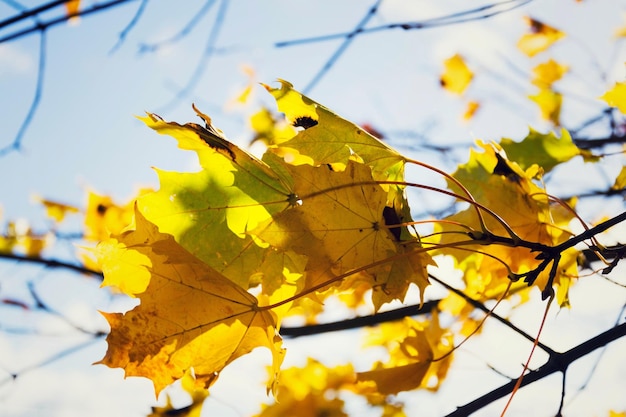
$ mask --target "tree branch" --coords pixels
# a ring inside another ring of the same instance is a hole
[[[592,352],[607,345],[620,338],[626,336],[626,322],[620,325],[612,328],[588,340],[565,352],[551,354],[547,362],[542,366],[536,370],[528,372],[523,378],[520,388],[537,381],[557,372],[565,372],[571,363]],[[456,417],[467,416],[481,409],[495,401],[511,393],[516,384],[517,379],[512,379],[507,383],[476,399],[458,408],[453,412],[445,417]]]
[[[102,280],[103,276],[102,272],[92,270],[81,265],[71,264],[61,260],[39,258],[9,253],[0,253],[0,259],[38,264],[42,265],[47,268],[61,268],[84,274],[90,275]]]

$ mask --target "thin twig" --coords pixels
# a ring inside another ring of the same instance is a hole
[[[127,25],[120,33],[118,37],[118,41],[116,43],[109,52],[109,54],[112,54],[118,50],[124,42],[129,32],[135,27],[143,13],[146,7],[149,0],[142,0],[138,8],[130,22]]]
[[[39,60],[37,78],[34,96],[29,109],[12,143],[0,149],[0,157],[4,156],[9,153],[15,151],[21,151],[22,140],[26,131],[31,124],[34,116],[39,105],[43,90],[46,61],[46,31],[42,30],[40,34],[39,53]]]

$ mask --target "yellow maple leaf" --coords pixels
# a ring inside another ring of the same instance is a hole
[[[444,71],[440,77],[440,83],[443,88],[452,93],[461,95],[467,88],[473,78],[473,74],[460,54],[456,54],[444,61]]]
[[[518,41],[517,46],[520,50],[528,56],[532,57],[541,52],[549,48],[553,44],[565,36],[566,34],[544,23],[526,16],[524,18],[531,32],[523,35]]]
[[[479,153],[472,149],[469,161],[459,166],[453,176],[467,188],[478,203],[494,212],[503,221],[522,239],[552,246],[560,243],[569,238],[569,223],[573,218],[572,213],[561,206],[552,203],[544,190],[534,183],[533,179],[538,173],[536,164],[524,171],[515,162],[507,160],[496,145],[489,145],[477,142],[484,152]],[[525,248],[504,246],[492,244],[487,246],[463,246],[465,250],[446,249],[445,253],[455,256],[458,267],[465,272],[464,278],[468,287],[463,291],[473,298],[485,300],[499,297],[510,285],[509,272],[522,273],[533,270],[542,262],[536,259],[536,254]],[[466,239],[467,229],[455,225],[471,226],[474,230],[483,230],[475,211],[472,207],[444,219],[447,221],[435,226],[440,233],[439,243],[447,244]],[[563,253],[554,283],[568,289],[570,280],[577,275],[576,257],[577,250],[572,249]],[[508,236],[508,232],[497,218],[487,214],[484,220],[489,231],[502,236]],[[543,290],[548,282],[549,272],[544,270],[533,284]],[[558,294],[557,301],[563,305],[567,302],[567,291]],[[527,284],[518,282],[514,284],[514,289]],[[454,191],[458,189],[456,185],[449,184]]]
[[[170,395],[167,395],[167,402],[165,406],[161,407],[152,407],[152,413],[146,417],[169,417],[173,415],[177,417],[200,417],[204,401],[209,395],[208,391],[205,389],[198,389],[196,385],[196,379],[192,372],[187,371],[181,381],[182,389],[187,393],[191,400],[192,403],[182,408],[176,408],[172,403]]]
[[[88,192],[88,200],[85,212],[85,238],[97,242],[108,238],[110,234],[118,234],[132,222],[134,201],[131,201],[125,205],[118,205],[108,196],[98,194],[92,191]]]
[[[599,98],[603,100],[611,107],[615,107],[619,109],[623,114],[626,114],[626,82],[617,82],[613,87]]]
[[[365,165],[350,161],[344,171],[335,172],[326,166],[314,167],[307,165],[286,167],[294,179],[293,191],[299,196],[301,203],[276,215],[270,221],[249,232],[281,250],[293,250],[308,257],[306,288],[314,288],[326,282],[336,284],[334,277],[344,276],[354,269],[368,274],[373,290],[372,299],[376,308],[394,299],[403,299],[410,283],[417,284],[422,293],[428,284],[426,266],[432,262],[429,255],[420,251],[418,245],[399,241],[386,225],[384,216],[387,192],[373,180],[370,168]],[[403,255],[386,263],[386,259],[395,255]]]
[[[614,183],[612,187],[612,189],[617,190],[621,190],[625,188],[626,188],[626,166],[623,166]]]
[[[206,127],[193,123],[181,124],[165,121],[152,113],[140,119],[160,134],[169,135],[177,139],[179,148],[196,152],[202,169],[197,172],[186,173],[158,171],[160,188],[157,192],[145,195],[138,200],[140,210],[151,221],[159,225],[161,230],[174,236],[183,247],[245,289],[249,288],[251,279],[257,279],[268,254],[265,249],[268,245],[255,239],[248,231],[271,219],[274,214],[286,209],[296,203],[297,199],[286,176],[282,175],[279,167],[273,168],[265,162],[284,164],[277,156],[261,161],[226,140],[221,132],[212,126],[210,118],[196,109],[198,115],[206,121]],[[206,236],[219,236],[219,239],[207,239]]]
[[[76,207],[72,206],[62,203],[45,199],[36,195],[32,197],[36,201],[42,204],[46,209],[46,214],[51,218],[57,222],[62,222],[68,213],[78,213],[80,210]]]
[[[237,358],[260,346],[266,347],[272,352],[274,376],[278,373],[284,354],[272,314],[258,307],[256,298],[178,245],[172,236],[161,232],[136,210],[136,227],[102,243],[103,246],[117,247],[113,253],[106,250],[99,252],[99,260],[105,273],[105,284],[127,283],[122,289],[140,298],[141,304],[127,313],[103,313],[112,328],[107,338],[108,350],[101,363],[111,367],[123,367],[126,376],[143,376],[152,379],[157,394],[166,386],[181,378],[192,368],[196,378],[196,387],[205,389],[214,382],[223,368]],[[148,271],[146,280],[146,273],[132,274],[132,269]],[[276,381],[274,377],[268,384],[268,389],[272,388]],[[130,256],[123,256],[123,252],[135,253]],[[126,268],[118,268],[119,263],[126,264]],[[134,280],[140,281],[136,286]]]
[[[533,68],[533,77],[531,81],[533,84],[541,88],[546,89],[550,88],[553,83],[561,79],[565,73],[569,70],[569,66],[561,64],[552,59],[537,65]]]
[[[529,98],[538,105],[543,119],[551,122],[556,126],[560,126],[560,116],[562,101],[562,94],[547,88],[542,88],[537,94],[529,96]]]
[[[432,320],[420,322],[408,317],[401,321],[384,323],[377,328],[372,330],[367,344],[371,346],[383,346],[388,350],[390,359],[387,363],[378,362],[371,371],[357,373],[357,380],[363,385],[359,388],[366,393],[375,387],[375,391],[384,395],[421,388],[437,390],[447,373],[452,359],[451,351],[453,340],[450,332],[440,327],[437,311],[433,310]],[[444,355],[448,355],[440,360]]]
[[[464,121],[468,121],[472,119],[480,107],[480,103],[472,100],[467,103],[466,108],[466,109],[463,115],[463,119]]]

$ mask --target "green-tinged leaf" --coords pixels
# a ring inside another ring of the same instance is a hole
[[[271,167],[226,140],[221,133],[210,125],[210,120],[205,114],[197,113],[208,123],[206,128],[193,123],[183,125],[173,122],[167,122],[152,114],[140,119],[159,133],[169,135],[177,139],[180,149],[192,150],[197,153],[202,171],[190,173],[168,172],[157,170],[161,184],[160,189],[139,199],[139,208],[148,219],[157,224],[162,231],[173,235],[182,246],[244,288],[248,288],[250,276],[258,272],[267,254],[246,232],[271,219],[274,214],[295,204],[296,198],[289,186],[289,179],[280,177]],[[280,158],[274,158],[273,162],[281,163]]]
[[[180,246],[171,235],[160,232],[156,226],[148,221],[137,211],[135,228],[102,242],[100,246],[116,248],[113,253],[106,250],[98,251],[106,275],[105,284],[113,284],[138,296],[142,302],[128,313],[104,313],[111,327],[111,331],[107,338],[108,350],[101,363],[111,367],[124,368],[126,376],[143,376],[152,379],[157,394],[166,386],[181,378],[192,368],[196,377],[195,386],[206,388],[214,382],[223,368],[237,358],[260,346],[266,347],[272,352],[274,376],[268,387],[272,387],[284,355],[273,315],[259,308],[256,298]],[[111,264],[126,264],[124,269],[110,268]]]
[[[514,161],[524,170],[535,164],[539,165],[546,172],[551,171],[555,166],[568,161],[574,157],[580,155],[586,158],[592,158],[593,155],[587,150],[582,150],[574,144],[568,131],[562,128],[560,138],[552,132],[545,134],[536,131],[531,128],[529,134],[520,142],[516,142],[508,138],[504,138],[500,141],[500,145],[505,151],[509,160]]]

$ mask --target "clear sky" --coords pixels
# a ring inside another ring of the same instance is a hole
[[[196,169],[195,155],[177,149],[174,140],[154,133],[134,117],[150,110],[169,120],[198,122],[190,104],[195,102],[232,140],[245,147],[252,136],[245,118],[263,103],[273,108],[271,97],[257,84],[249,103],[237,106],[233,101],[250,80],[246,68],[252,69],[254,83],[285,79],[349,120],[374,126],[402,151],[449,171],[466,157],[473,140],[522,139],[530,126],[545,131],[551,127],[526,97],[535,92],[528,78],[531,67],[550,57],[568,64],[572,70],[558,86],[564,94],[563,125],[574,128],[598,114],[604,104],[596,98],[626,75],[624,42],[613,39],[614,30],[625,25],[626,2],[622,0],[537,0],[491,18],[421,30],[388,29],[358,35],[314,86],[312,81],[345,39],[341,37],[280,47],[276,43],[351,31],[366,14],[374,1],[245,1],[147,1],[142,15],[120,43],[119,36],[143,2],[135,1],[45,31],[45,64],[40,103],[22,138],[21,150],[0,156],[0,202],[2,221],[27,218],[36,230],[47,227],[43,209],[33,202],[33,194],[83,207],[89,188],[122,202],[129,200],[140,186],[158,187],[153,168],[184,171]],[[96,343],[52,364],[26,372],[14,381],[5,382],[6,374],[28,368],[53,350],[81,342],[81,336],[43,339],[34,344],[27,336],[0,332],[0,416],[139,416],[148,412],[153,388],[148,380],[122,380],[123,372],[89,364],[103,357],[105,342]],[[403,395],[414,414],[438,416],[503,382],[503,378],[485,368],[485,362],[514,377],[530,346],[477,337],[459,354],[461,379],[444,385],[437,398],[425,392]],[[36,33],[0,44],[0,149],[13,142],[31,105],[37,84],[41,35]],[[555,347],[565,349],[614,323],[625,295],[596,280],[593,288],[584,283],[571,295],[578,308],[556,314],[544,334]],[[62,301],[74,310],[69,314],[85,326],[106,326],[95,310],[110,308],[110,298],[96,287],[61,272],[44,273],[38,268],[17,271],[17,265],[0,263],[0,289],[13,288],[34,277],[45,288],[72,288]],[[235,371],[226,371],[213,391],[205,415],[239,416],[252,414],[265,398],[262,384],[265,353],[253,353]],[[568,416],[600,415],[608,407],[626,410],[626,401],[620,391],[625,385],[624,341],[611,344],[590,383],[567,411]],[[419,1],[384,0],[366,27],[425,20],[489,4],[475,0]],[[306,354],[322,353],[330,365],[368,354],[360,351],[354,332],[344,332],[320,341],[320,337],[288,341],[288,364],[302,364]],[[525,14],[561,29],[568,37],[545,54],[529,60],[514,45],[525,30]],[[448,94],[438,85],[444,59],[462,53],[476,77],[463,98]],[[558,375],[522,392],[516,402],[537,404],[548,415],[558,407]],[[611,183],[623,161],[611,160],[592,177],[577,178],[573,186],[590,188]],[[623,210],[623,201],[612,200],[599,207],[597,202],[584,203],[581,210],[588,221]],[[534,333],[543,310],[538,302],[510,313]],[[593,357],[575,366],[582,371],[571,378],[572,392],[581,385],[593,365]],[[565,195],[575,170],[555,174],[554,182]],[[468,100],[480,101],[482,107],[470,122],[461,121]],[[463,145],[444,156],[422,147],[424,139],[437,146]],[[178,34],[208,4],[212,4],[188,32],[173,43],[162,43]],[[0,22],[16,14],[13,1],[0,1]],[[28,19],[19,25],[0,29],[0,38],[34,23]],[[441,207],[431,196],[423,198],[424,212]],[[19,3],[29,10],[43,1],[23,0]],[[480,415],[498,415],[501,402]],[[502,2],[497,11],[525,2]],[[529,415],[522,405],[509,415]],[[622,385],[602,386],[603,376]],[[602,293],[602,304],[588,296]],[[83,8],[103,2],[83,1]],[[490,356],[494,345],[498,344],[499,355]],[[355,402],[352,407],[361,411],[365,405]],[[213,53],[206,55],[207,45],[212,45]],[[152,52],[141,46],[157,45]]]

